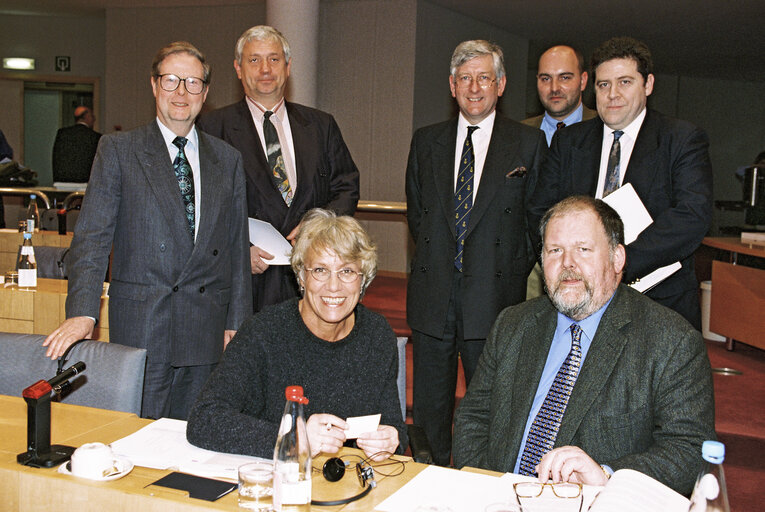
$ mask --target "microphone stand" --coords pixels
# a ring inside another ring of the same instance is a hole
[[[33,467],[52,467],[62,463],[70,458],[74,450],[74,447],[50,444],[51,419],[51,407],[50,403],[53,393],[58,394],[70,386],[69,379],[83,372],[86,366],[84,362],[78,362],[49,380],[41,380],[23,390],[22,395],[28,406],[27,425],[27,451],[19,454],[16,459],[20,464]]]

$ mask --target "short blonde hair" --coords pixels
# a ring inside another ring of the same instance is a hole
[[[367,233],[357,220],[349,216],[339,216],[332,211],[316,208],[306,213],[302,219],[300,229],[295,241],[290,261],[293,270],[300,284],[305,272],[305,260],[311,250],[316,253],[326,250],[332,251],[344,262],[359,262],[363,276],[361,288],[362,295],[374,278],[377,270],[377,256],[376,247]]]

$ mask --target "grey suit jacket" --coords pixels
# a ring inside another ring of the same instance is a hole
[[[541,129],[541,125],[544,118],[544,114],[536,116],[523,120],[522,123],[529,126],[536,128]],[[586,105],[582,105],[583,109],[582,116],[582,121],[586,121],[595,117],[598,115],[596,110],[588,108]]]
[[[168,362],[177,367],[216,363],[222,353],[224,329],[236,330],[251,313],[251,301],[244,176],[239,152],[214,137],[199,132],[201,193],[196,243],[190,236],[177,180],[157,122],[128,132],[106,135],[101,139],[71,247],[71,263],[66,307],[67,317],[84,316],[98,317],[102,283],[112,250],[109,316],[110,339],[114,342],[146,349],[149,362]]]
[[[575,445],[581,448],[600,464],[607,464],[615,470],[629,468],[643,472],[683,494],[690,492],[701,465],[700,448],[704,440],[715,439],[713,386],[709,362],[701,335],[676,313],[643,296],[625,285],[620,286],[602,318],[578,377],[563,418],[555,446]],[[544,296],[504,310],[494,325],[471,384],[456,413],[454,431],[454,459],[456,467],[471,466],[506,472],[514,469],[525,426],[556,327],[557,313],[548,298]]]
[[[542,132],[497,115],[480,183],[470,216],[463,255],[462,312],[465,339],[485,339],[496,316],[506,306],[524,301],[526,292],[526,280],[534,262],[534,254],[529,243],[526,218],[526,203],[547,146]],[[411,328],[435,337],[443,337],[451,289],[456,245],[454,210],[454,176],[457,118],[420,129],[413,135],[406,176],[407,210],[408,225],[416,245],[407,291],[407,320]]]

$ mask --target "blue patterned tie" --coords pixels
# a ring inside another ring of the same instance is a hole
[[[570,327],[572,339],[572,346],[570,352],[561,366],[543,402],[541,407],[530,428],[519,467],[520,475],[536,475],[535,467],[546,453],[553,449],[564,413],[580,369],[582,355],[580,342],[582,331],[578,324],[574,323]]]
[[[456,251],[454,261],[456,270],[462,272],[463,266],[463,252],[466,234],[468,227],[470,214],[473,202],[474,178],[474,168],[475,160],[472,139],[472,133],[480,127],[477,126],[467,126],[467,135],[463,147],[455,190],[455,203]]]
[[[603,193],[603,197],[605,197],[621,186],[620,185],[620,156],[621,156],[619,139],[623,135],[623,131],[617,130],[613,132],[614,138],[608,159],[606,176]]]
[[[264,114],[263,128],[266,147],[266,151],[269,165],[272,171],[272,177],[287,206],[290,206],[293,198],[293,194],[287,176],[285,164],[277,131],[270,118],[274,113],[267,110]]]
[[[180,191],[182,196],[186,215],[192,239],[194,238],[195,222],[195,214],[194,181],[191,167],[186,156],[184,148],[188,141],[185,137],[176,137],[173,141],[174,145],[180,149],[173,163],[173,168],[179,184]]]

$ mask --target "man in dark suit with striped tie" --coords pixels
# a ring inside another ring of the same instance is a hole
[[[457,118],[417,130],[412,139],[406,176],[407,210],[408,225],[416,245],[407,292],[407,321],[413,332],[414,355],[413,412],[415,422],[423,427],[430,442],[435,462],[442,465],[450,464],[452,416],[459,354],[467,382],[471,379],[491,324],[504,307],[524,301],[526,293],[526,279],[534,261],[525,218],[526,202],[546,148],[543,132],[500,116],[494,110],[506,84],[502,49],[490,42],[479,40],[460,43],[452,56],[449,83],[461,111]]]
[[[615,469],[630,468],[648,475],[683,494],[689,494],[701,464],[700,450],[702,441],[715,438],[713,387],[709,362],[701,335],[676,312],[660,305],[620,282],[626,261],[623,225],[617,213],[602,201],[585,196],[571,196],[551,208],[541,220],[542,263],[548,294],[504,310],[493,326],[472,383],[457,410],[454,431],[454,462],[457,467],[467,466],[538,476],[540,482],[575,482],[603,486]]]

